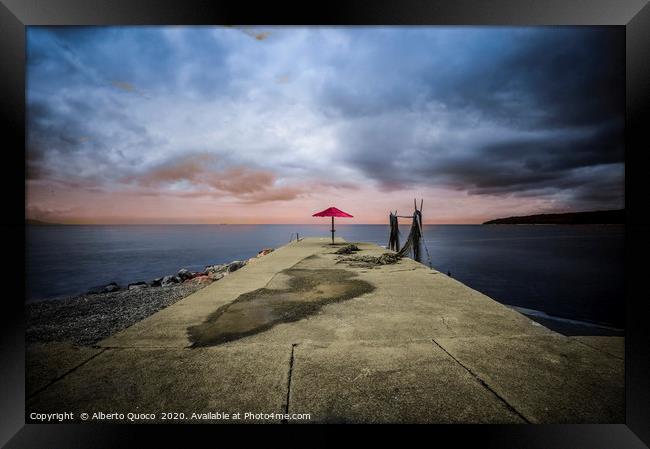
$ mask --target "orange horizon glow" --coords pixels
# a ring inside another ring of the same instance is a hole
[[[321,187],[320,191],[305,191],[292,200],[259,202],[248,204],[233,196],[227,195],[177,196],[167,192],[143,192],[133,191],[109,192],[80,188],[70,188],[28,181],[26,218],[60,224],[111,224],[234,224],[327,224],[330,220],[310,215],[332,205],[355,216],[335,220],[339,224],[388,224],[388,213],[397,210],[400,215],[410,215],[413,211],[413,198],[424,200],[423,214],[424,224],[479,224],[488,220],[516,215],[526,215],[548,212],[571,212],[560,207],[552,201],[537,199],[525,201],[517,197],[472,195],[459,191],[429,188],[418,191],[403,190],[392,192],[386,192],[374,186],[357,186],[353,189],[338,189],[334,186]]]

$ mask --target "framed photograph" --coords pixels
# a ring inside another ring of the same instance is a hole
[[[649,233],[643,182],[647,168],[650,34],[650,8],[645,0],[589,2],[333,2],[312,8],[220,2],[1,1],[3,123],[7,124],[4,172],[6,215],[2,227],[9,245],[2,341],[3,413],[0,443],[5,447],[128,447],[146,438],[177,446],[190,439],[245,432],[360,430],[363,424],[419,424],[403,430],[430,439],[448,438],[460,445],[497,447],[642,448],[650,445],[650,373],[643,273]],[[393,426],[372,428],[378,437],[395,431]]]

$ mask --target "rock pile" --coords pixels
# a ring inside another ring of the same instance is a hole
[[[273,251],[273,248],[265,248],[259,252],[256,256],[245,261],[238,260],[223,264],[210,265],[205,267],[203,271],[199,272],[193,272],[183,267],[175,274],[166,275],[162,277],[156,278],[148,282],[142,281],[135,282],[128,284],[125,290],[133,290],[154,287],[169,287],[177,284],[188,283],[199,285],[207,285],[222,278],[230,273],[238,270],[247,264],[255,261]],[[86,294],[96,294],[109,293],[124,290],[116,282],[112,282],[106,285],[97,286],[90,289]]]
[[[237,270],[246,265],[247,261],[234,261],[227,264],[223,264],[213,265],[205,267],[204,272],[199,275],[209,277],[212,281],[218,280],[229,274]]]
[[[106,285],[92,287],[88,292],[90,294],[109,293],[120,290],[121,288],[116,282],[112,282]]]
[[[195,272],[182,268],[176,273],[154,279],[149,282],[141,281],[128,284],[124,289],[115,282],[93,288],[86,294],[72,297],[28,303],[26,307],[27,327],[25,337],[28,343],[58,341],[69,341],[81,345],[94,345],[99,341],[169,306],[221,278],[240,269],[248,263],[270,253],[273,249],[264,249],[254,258],[247,261],[234,261],[226,264],[210,265],[200,272]]]
[[[266,248],[258,252],[258,253],[255,257],[248,259],[248,261],[244,263],[252,263],[256,261],[260,258],[268,254],[274,250],[275,249],[270,248]]]
[[[147,283],[143,281],[141,281],[137,282],[128,284],[127,288],[128,290],[132,290],[137,289],[144,288],[148,287]]]

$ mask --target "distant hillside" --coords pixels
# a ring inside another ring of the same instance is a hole
[[[26,219],[25,222],[25,224],[30,225],[54,225],[57,223],[52,223],[38,220],[32,219]]]
[[[553,214],[543,214],[524,216],[518,216],[498,219],[487,221],[483,224],[625,224],[625,209],[619,210],[596,211],[569,213]]]

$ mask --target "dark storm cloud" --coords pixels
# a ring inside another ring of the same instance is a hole
[[[624,34],[621,29],[569,28],[554,29],[550,28],[533,34],[528,38],[515,43],[516,47],[501,58],[495,54],[495,63],[488,66],[479,66],[460,77],[462,84],[454,86],[450,98],[470,107],[477,106],[486,117],[493,113],[499,118],[510,120],[520,126],[544,127],[591,126],[620,117],[624,107]]]
[[[485,46],[476,40],[463,47],[458,46],[461,36],[447,35],[446,61],[434,61],[402,46],[403,52],[373,65],[363,73],[364,84],[344,90],[329,89],[330,106],[355,123],[342,131],[343,140],[348,143],[346,159],[388,189],[431,183],[467,191],[472,194],[521,194],[529,190],[542,196],[562,194],[565,200],[579,207],[602,198],[605,206],[622,206],[622,173],[614,168],[624,161],[624,32],[617,28],[544,28],[503,30],[485,31]],[[601,166],[613,174],[597,179],[576,173],[578,169]],[[428,139],[417,127],[443,133],[445,139]],[[391,84],[392,73],[403,67],[404,78]],[[379,89],[372,87],[381,79],[388,82]],[[438,106],[436,110],[427,109],[431,103]],[[485,131],[493,126],[493,134]],[[414,69],[418,59],[421,67]]]
[[[537,28],[423,27],[294,28],[244,29],[213,27],[38,27],[28,29],[28,175],[36,179],[90,179],[120,187],[123,177],[147,177],[163,163],[197,153],[213,154],[227,167],[250,167],[273,174],[278,191],[268,197],[291,198],[296,192],[280,189],[306,178],[335,185],[377,185],[386,190],[439,187],[480,195],[550,199],[572,209],[618,207],[623,204],[624,29],[613,27],[541,27]]]

